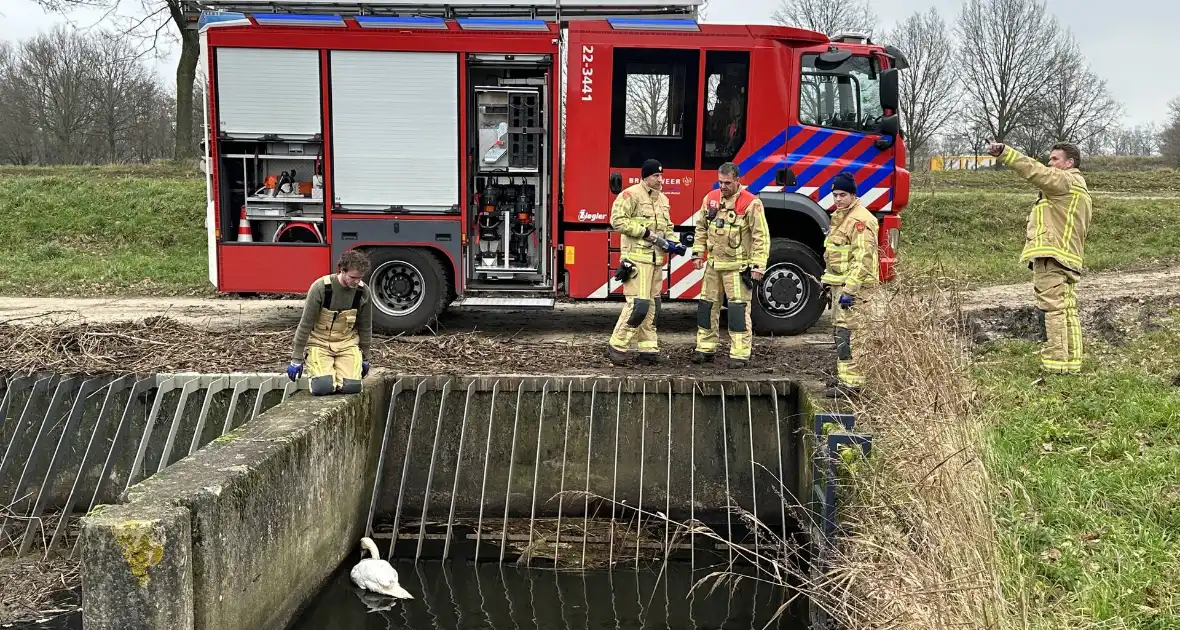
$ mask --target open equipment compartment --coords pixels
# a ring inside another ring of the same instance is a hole
[[[468,58],[469,148],[470,204],[468,274],[473,288],[528,289],[551,284],[553,268],[550,214],[552,113],[548,105],[551,97],[549,86],[552,58],[548,55],[493,55],[475,54]]]
[[[222,229],[220,241],[227,244],[326,244],[324,193],[320,58],[318,50],[217,47],[215,62],[217,89],[217,137],[219,176],[220,225],[230,229]],[[248,229],[242,227],[244,213]]]

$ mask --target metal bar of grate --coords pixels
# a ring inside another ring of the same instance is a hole
[[[516,447],[522,398],[524,390],[524,381],[522,380],[518,386],[514,422],[512,434],[512,443],[509,461],[508,479],[506,485],[500,556],[500,562],[503,563],[507,547],[507,532],[511,500],[511,492],[513,473],[516,455]]]
[[[431,488],[436,467],[437,454],[447,399],[452,389],[452,380],[448,379],[444,385],[439,406],[439,412],[436,419],[436,425],[423,503],[422,513],[419,526],[419,534],[417,548],[415,554],[415,562],[420,558],[422,550],[431,494]]]
[[[532,502],[530,516],[528,549],[531,550],[533,543],[533,537],[535,529],[536,513],[537,490],[544,423],[545,405],[550,381],[546,380],[544,384],[538,417],[537,436],[532,493]],[[526,566],[530,566],[532,555],[530,552],[526,560]]]
[[[399,530],[402,505],[411,457],[411,450],[413,443],[413,432],[419,415],[421,403],[428,381],[423,379],[419,384],[416,390],[414,405],[407,436],[402,470],[393,526],[394,537],[391,541],[387,559],[392,557],[397,538],[396,535]]]
[[[373,533],[372,526],[379,494],[381,481],[384,477],[384,467],[390,432],[394,423],[397,396],[403,391],[403,380],[398,379],[392,387],[383,430],[382,442],[377,466],[368,515],[366,521],[365,535],[371,537]]]
[[[443,560],[448,559],[452,537],[452,530],[456,509],[456,500],[458,493],[460,475],[463,456],[463,450],[467,428],[467,422],[475,389],[475,381],[472,381],[468,388],[458,446],[456,452],[456,456],[454,472],[454,480],[451,495],[451,502],[447,525],[446,538],[444,545]]]
[[[564,498],[569,434],[570,416],[573,403],[573,384],[572,379],[568,386],[562,454],[562,458],[560,482],[557,523],[554,552],[554,565],[558,565],[558,559],[561,542],[562,520],[564,509]]]
[[[49,499],[52,484],[55,480],[55,473],[65,455],[65,451],[73,434],[73,429],[81,417],[84,405],[93,393],[109,384],[111,378],[96,378],[85,381],[77,391],[73,403],[41,484],[35,503],[27,516],[28,520],[21,546],[17,555],[26,555],[34,539],[34,534],[39,528],[44,533],[44,526],[41,519]],[[63,521],[67,518],[63,514]]]
[[[476,531],[479,536],[476,541],[475,554],[475,561],[478,565],[480,544],[482,539],[483,525],[483,516],[484,506],[486,502],[486,494],[487,476],[493,432],[493,423],[496,407],[495,399],[499,388],[499,380],[493,386],[491,404],[489,408],[487,439],[485,449],[484,465],[481,486],[481,496],[479,504],[479,514]]]

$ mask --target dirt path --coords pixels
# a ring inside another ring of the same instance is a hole
[[[81,299],[0,297],[0,336],[24,349],[27,365],[51,365],[56,369],[85,369],[87,356],[137,365],[144,369],[282,370],[289,347],[289,330],[299,322],[302,301],[225,298],[151,298]],[[452,309],[442,319],[434,334],[376,339],[375,362],[427,370],[456,369],[479,374],[512,368],[530,371],[530,366],[555,373],[586,372],[607,374],[622,370],[607,363],[603,349],[618,316],[619,303],[563,303],[545,311],[505,311]],[[1089,274],[1078,287],[1085,333],[1111,337],[1113,323],[1129,309],[1180,303],[1180,265],[1154,271]],[[978,341],[1004,337],[1033,338],[1040,332],[1029,283],[974,289],[963,294],[963,305]],[[834,362],[828,313],[810,331],[798,336],[756,339],[754,361],[746,371],[823,378]],[[695,303],[666,304],[661,314],[661,347],[672,359],[667,372],[680,374],[715,373],[717,365],[694,366],[688,361],[695,341]],[[111,328],[97,340],[69,329],[82,322]],[[128,323],[161,317],[175,321],[175,329],[153,323],[141,329],[128,328]],[[48,348],[58,348],[60,356],[43,357]],[[118,341],[114,347],[96,345]]]
[[[298,322],[302,301],[225,298],[91,298],[87,299],[0,297],[0,321],[16,324],[73,323],[111,323],[163,316],[191,325],[211,328],[270,327],[294,326]],[[618,303],[560,303],[551,311],[484,311],[453,309],[442,319],[440,333],[483,332],[491,334],[525,336],[534,341],[560,342],[575,340],[611,331],[618,314]],[[1112,300],[1142,299],[1180,293],[1180,264],[1152,271],[1094,273],[1085,275],[1077,288],[1082,307]],[[996,308],[1017,309],[1033,306],[1032,290],[1028,282],[969,290],[963,293],[964,308],[970,312]],[[666,304],[663,311],[668,338],[691,337],[695,318],[695,304]],[[826,331],[829,324],[826,314],[808,334],[783,340],[789,343],[805,342]]]

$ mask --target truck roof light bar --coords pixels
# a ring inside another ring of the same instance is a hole
[[[650,30],[673,31],[700,31],[700,26],[696,21],[688,19],[659,19],[637,18],[611,18],[607,20],[614,30]]]
[[[338,15],[304,14],[282,13],[255,13],[251,16],[261,25],[268,26],[302,26],[325,27],[346,27],[344,19]]]
[[[402,17],[359,15],[354,18],[361,28],[390,28],[405,29],[410,28],[438,30],[448,30],[445,20],[437,17],[416,17],[412,16]]]
[[[204,11],[225,12],[259,15],[266,13],[327,14],[344,17],[365,15],[393,17],[435,17],[451,19],[470,18],[515,18],[552,21],[650,16],[667,18],[684,17],[695,20],[703,0],[445,0],[432,2],[428,0],[179,0],[189,24],[195,26]]]
[[[462,18],[457,21],[462,30],[499,31],[509,30],[514,31],[549,31],[548,23],[540,19],[531,20],[496,18]]]

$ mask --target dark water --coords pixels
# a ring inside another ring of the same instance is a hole
[[[790,596],[785,589],[745,579],[735,589],[728,583],[709,594],[710,581],[688,595],[695,582],[711,572],[700,568],[693,574],[687,564],[656,564],[612,571],[581,572],[518,568],[513,565],[424,562],[394,562],[401,584],[415,596],[415,600],[394,600],[369,594],[353,585],[348,574],[356,560],[347,561],[289,630],[462,630],[477,629],[510,630],[550,629],[619,630],[640,628],[742,630],[763,628]],[[783,630],[806,630],[806,604],[800,600],[768,627]]]

